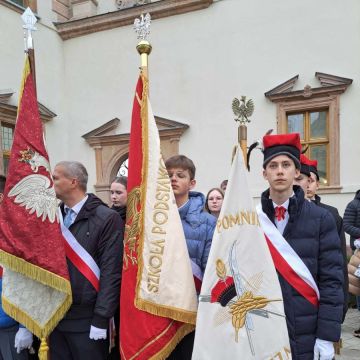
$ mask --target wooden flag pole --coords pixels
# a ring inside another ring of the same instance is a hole
[[[242,96],[239,98],[234,98],[232,102],[232,108],[233,112],[236,117],[234,120],[239,123],[238,130],[238,142],[242,150],[245,164],[246,168],[248,166],[247,161],[247,128],[246,123],[250,123],[250,117],[254,111],[254,103],[252,99],[246,100],[246,96]]]
[[[246,167],[247,165],[247,126],[245,125],[239,125],[238,130],[238,141],[241,149],[243,153],[244,161]]]

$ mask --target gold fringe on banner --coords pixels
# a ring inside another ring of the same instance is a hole
[[[66,299],[55,311],[51,318],[46,324],[42,326],[38,322],[31,318],[31,316],[15,305],[10,302],[6,297],[2,296],[2,302],[3,308],[8,315],[13,318],[18,322],[25,326],[29,331],[36,335],[39,339],[46,338],[52,332],[60,320],[63,318],[71,304],[71,299]]]
[[[70,281],[60,276],[28,262],[21,258],[17,257],[2,250],[0,250],[0,262],[4,267],[17,272],[43,284],[49,286],[67,294],[71,297],[71,288]]]
[[[171,319],[190,324],[195,325],[196,323],[196,312],[187,311],[185,310],[173,307],[156,304],[142,299],[137,297],[136,304],[140,309],[148,312],[154,315],[171,318]]]
[[[46,342],[46,337],[50,335],[50,334],[69,309],[72,303],[71,285],[69,281],[60,276],[41,268],[13,255],[0,250],[0,262],[5,269],[7,268],[13,271],[21,274],[44,285],[54,289],[65,294],[65,298],[61,305],[56,309],[46,324],[41,325],[36,321],[27,313],[12,303],[6,297],[2,296],[2,307],[7,314],[23,325],[32,333],[41,339],[41,346],[39,350],[39,360],[47,360],[48,346]]]

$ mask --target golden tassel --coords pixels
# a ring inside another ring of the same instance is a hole
[[[41,342],[38,354],[39,358],[39,360],[48,360],[48,352],[49,348],[46,341],[46,338],[42,337],[44,338],[41,338]]]

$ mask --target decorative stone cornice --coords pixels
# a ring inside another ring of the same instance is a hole
[[[115,118],[95,129],[81,136],[86,140],[87,140],[91,138],[98,137],[102,135],[108,135],[115,133],[115,129],[117,128],[120,122],[120,119],[116,118]]]
[[[350,79],[328,74],[316,72],[315,75],[319,80],[322,86],[320,87],[313,88],[309,85],[306,85],[303,90],[292,91],[293,86],[298,78],[298,75],[279,85],[265,93],[266,97],[273,102],[292,101],[298,100],[302,100],[306,98],[314,98],[341,94],[347,90],[348,86],[354,81]]]
[[[93,16],[81,19],[67,21],[62,23],[55,23],[55,25],[61,38],[65,40],[81,36],[92,33],[128,25],[133,24],[135,18],[141,13],[151,13],[152,20],[202,9],[209,7],[213,2],[213,0],[164,0],[143,5]]]
[[[299,77],[299,75],[297,75],[284,82],[272,89],[265,93],[265,96],[268,97],[271,95],[275,94],[279,94],[284,93],[291,92],[295,84]]]
[[[316,77],[320,82],[322,86],[342,85],[350,85],[353,81],[352,79],[346,78],[328,74],[323,73],[319,72],[316,72],[315,75]]]
[[[11,89],[1,89],[0,92],[0,102],[7,103],[11,97],[14,93],[15,92]]]
[[[119,145],[128,143],[130,138],[130,133],[114,134],[114,131],[117,127],[120,122],[120,120],[116,118],[106,123],[99,127],[81,136],[88,142],[91,147],[104,146]],[[177,138],[179,139],[185,130],[189,128],[189,125],[171,120],[160,117],[155,116],[155,119],[159,132],[161,140]]]

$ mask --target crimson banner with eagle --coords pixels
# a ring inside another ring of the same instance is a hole
[[[54,189],[48,155],[44,142],[43,129],[39,114],[34,85],[30,69],[29,60],[26,56],[15,129],[3,202],[0,207],[0,262],[4,269],[3,280],[2,303],[4,309],[9,315],[22,324],[42,340],[39,355],[41,359],[45,359],[47,350],[45,339],[64,316],[72,302],[71,290],[64,248],[64,241],[60,228],[57,209],[58,203]]]
[[[161,153],[159,135],[148,97],[148,82],[145,76],[141,75],[137,84],[133,108],[130,141],[128,185],[127,217],[124,244],[124,256],[121,293],[120,340],[121,359],[128,360],[166,359],[177,344],[185,335],[194,330],[197,306],[196,291],[183,229],[168,174]]]

